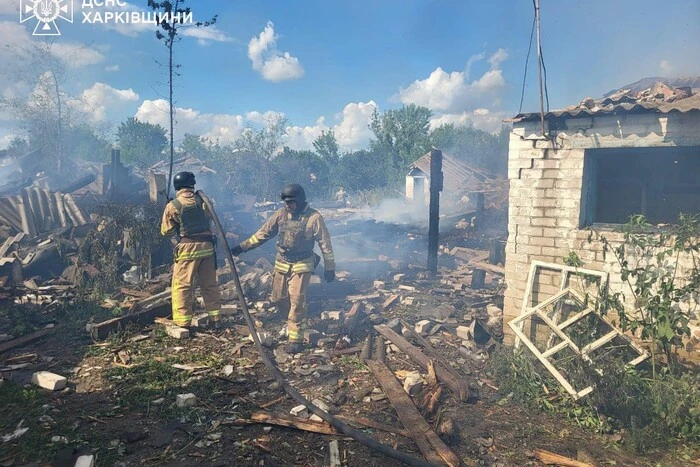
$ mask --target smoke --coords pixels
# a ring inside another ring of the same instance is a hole
[[[385,199],[373,210],[373,216],[377,221],[404,224],[422,224],[428,222],[429,214],[428,206],[419,202],[409,202],[403,199],[393,198]]]

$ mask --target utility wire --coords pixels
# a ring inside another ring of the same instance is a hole
[[[528,50],[525,63],[524,75],[523,78],[521,94],[519,110],[518,114],[522,113],[522,108],[523,104],[527,73],[528,68],[529,58],[531,51],[535,29],[536,18],[537,17],[533,16],[533,20]]]

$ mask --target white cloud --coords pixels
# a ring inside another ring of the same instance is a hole
[[[506,50],[500,48],[487,59],[489,67],[481,76],[471,81],[469,77],[472,66],[486,58],[486,53],[475,54],[468,59],[464,72],[458,71],[447,72],[440,67],[436,68],[426,79],[415,81],[405,88],[401,88],[393,98],[404,104],[414,104],[426,107],[435,113],[430,126],[435,127],[443,123],[472,124],[477,128],[487,131],[499,131],[503,116],[501,111],[495,110],[499,107],[506,84],[500,65],[509,57]]]
[[[177,124],[175,134],[176,140],[180,139],[187,133],[197,134],[211,140],[223,143],[229,143],[235,141],[240,135],[244,127],[245,119],[242,115],[203,113],[191,108],[176,107],[176,120]],[[163,99],[156,100],[144,100],[134,116],[140,120],[155,124],[159,124],[165,128],[169,128],[169,106],[167,101]]]
[[[105,68],[105,71],[114,72],[116,72],[120,70],[120,66],[117,64],[113,65],[107,66]]]
[[[482,76],[472,82],[468,82],[468,72],[453,71],[449,73],[438,67],[425,79],[415,81],[406,88],[401,88],[396,98],[406,105],[411,103],[429,108],[430,110],[444,112],[460,112],[488,104],[492,104],[494,100],[498,99],[505,88],[505,82],[500,65],[508,56],[507,52],[499,48],[488,60],[490,67]],[[483,59],[485,55],[481,54],[471,57],[467,63],[467,68],[471,68],[474,63]]]
[[[8,21],[0,21],[0,43],[6,47],[0,49],[0,56],[5,62],[20,59],[17,57],[24,57],[30,59],[25,52],[29,51],[38,45],[32,40],[30,34],[23,26],[16,22]],[[56,41],[51,44],[50,50],[53,55],[58,58],[71,68],[79,68],[99,63],[103,61],[105,57],[102,52],[107,48],[103,46],[89,46],[74,42],[60,41]]]
[[[85,45],[74,43],[55,42],[52,46],[52,52],[69,66],[74,68],[78,68],[96,64],[102,62],[105,58],[103,54],[94,48]]]
[[[488,132],[493,133],[500,131],[504,119],[508,117],[508,113],[501,111],[493,112],[485,108],[478,108],[468,112],[440,114],[431,119],[430,124],[431,130],[444,124],[465,125],[472,125],[477,129]]]
[[[295,149],[313,149],[313,142],[323,131],[333,130],[341,151],[349,151],[367,148],[372,134],[369,124],[372,113],[378,108],[376,103],[371,100],[365,103],[350,103],[345,106],[341,114],[336,115],[337,124],[330,126],[326,125],[324,117],[320,117],[314,126],[291,126],[287,128],[286,138],[288,147]]]
[[[79,99],[72,104],[77,108],[91,115],[92,119],[96,121],[103,122],[107,120],[108,114],[112,114],[119,113],[132,103],[139,99],[139,95],[131,89],[126,89],[122,90],[114,88],[105,83],[97,82],[91,87],[83,91]]]
[[[19,13],[19,2],[16,0],[0,0],[0,14],[15,14]]]
[[[335,116],[336,124],[327,124],[324,116],[319,117],[314,125],[302,126],[291,125],[285,128],[284,145],[300,150],[313,150],[313,141],[325,130],[333,130],[341,151],[357,150],[368,147],[370,138],[372,134],[368,127],[371,115],[378,105],[373,101],[363,103],[350,103],[345,106],[342,112]],[[254,111],[248,112],[243,115],[206,113],[190,108],[176,107],[176,119],[175,140],[179,140],[187,133],[197,134],[213,141],[218,141],[223,144],[235,141],[245,129],[251,126],[264,126],[280,117],[285,117],[284,113],[270,110],[264,112]],[[163,99],[143,101],[134,116],[143,121],[160,125],[167,129],[169,125],[168,102]]]
[[[262,77],[269,81],[278,82],[286,80],[301,78],[304,74],[304,70],[298,59],[287,52],[281,52],[276,49],[276,43],[279,36],[275,34],[273,23],[269,21],[263,31],[258,35],[250,39],[248,46],[248,56],[251,60],[253,69],[261,73]]]
[[[234,38],[228,36],[223,32],[216,28],[217,27],[213,25],[206,27],[183,27],[180,32],[184,36],[196,38],[199,45],[205,46],[210,44],[212,42],[234,42]]]

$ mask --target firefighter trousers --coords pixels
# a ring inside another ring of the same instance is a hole
[[[273,286],[271,296],[271,301],[276,304],[279,313],[283,315],[287,314],[288,336],[289,342],[303,342],[303,333],[307,318],[307,307],[306,294],[310,280],[311,272],[306,272],[296,273],[292,272],[282,273],[275,270],[273,281]]]
[[[209,317],[216,321],[219,317],[221,303],[219,290],[216,276],[215,257],[212,255],[207,257],[188,260],[177,260],[174,264],[172,282],[172,300],[173,320],[176,325],[187,327],[191,325],[194,296],[195,279],[198,279],[202,297]]]

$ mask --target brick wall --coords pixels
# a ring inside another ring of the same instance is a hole
[[[520,313],[530,264],[534,259],[563,265],[563,259],[571,251],[576,251],[587,269],[601,270],[611,273],[611,286],[616,289],[623,287],[618,267],[612,254],[604,258],[600,242],[589,242],[589,229],[579,229],[581,214],[581,201],[584,190],[584,158],[586,149],[617,147],[643,147],[686,145],[700,146],[700,115],[696,112],[691,114],[649,114],[572,119],[564,121],[565,132],[560,130],[553,141],[538,139],[539,122],[517,122],[510,137],[508,174],[510,183],[508,237],[505,266],[507,287],[504,303],[504,318],[506,342],[511,344],[513,336],[507,323]],[[558,279],[544,276],[536,281],[533,293],[538,302],[559,291]],[[613,232],[605,232],[609,241],[621,240],[621,236]],[[700,340],[695,351],[700,352]],[[695,315],[695,326],[700,316]]]

